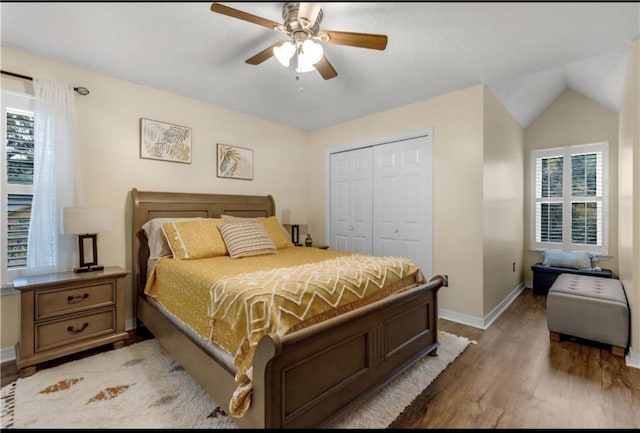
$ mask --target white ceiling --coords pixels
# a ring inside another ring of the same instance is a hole
[[[617,111],[630,42],[640,36],[640,2],[483,3],[461,2],[387,2],[323,3],[324,17],[320,29],[387,34],[389,43],[384,51],[325,44],[325,54],[338,73],[338,77],[324,81],[317,72],[302,74],[296,82],[294,69],[285,69],[274,57],[255,67],[243,61],[283,38],[282,34],[265,27],[210,11],[211,2],[79,2],[65,3],[1,2],[1,45],[221,106],[303,130],[311,131],[481,83],[486,84],[524,127],[528,125],[566,86],[612,109]],[[282,3],[223,2],[229,6],[282,24]]]

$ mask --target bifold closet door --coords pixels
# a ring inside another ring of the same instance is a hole
[[[432,141],[430,135],[374,146],[373,151],[373,255],[401,256],[409,258],[419,266],[428,279],[432,274],[432,204],[433,200],[432,171]]]
[[[335,250],[355,253],[372,254],[372,147],[338,153],[331,154],[330,160],[331,170],[330,193],[330,245]]]

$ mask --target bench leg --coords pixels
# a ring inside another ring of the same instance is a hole
[[[561,341],[561,338],[559,333],[552,331],[551,330],[549,334],[551,342],[552,341]]]
[[[611,347],[611,351],[612,355],[620,357],[624,357],[625,355],[625,348],[617,346],[612,345]]]

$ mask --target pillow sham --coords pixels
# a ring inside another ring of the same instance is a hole
[[[549,266],[562,267],[583,270],[592,270],[592,263],[593,255],[586,252],[579,252],[567,251],[556,249],[549,249],[544,251],[544,260],[543,264]]]
[[[217,227],[218,228],[231,258],[238,258],[259,255],[276,253],[277,250],[262,224],[251,222],[228,222]]]
[[[219,230],[218,226],[227,222],[225,219],[219,218],[216,219],[212,218],[197,221],[169,222],[162,224],[162,229],[172,252],[174,258],[184,260],[197,259],[227,255],[227,248]]]
[[[257,217],[253,218],[232,216],[230,215],[221,215],[221,217],[231,222],[256,222],[263,225],[267,233],[277,249],[290,248],[294,246],[290,239],[290,233],[286,230],[275,216],[265,217]]]
[[[206,219],[202,217],[180,217],[176,218],[166,217],[162,217],[149,220],[142,227],[142,228],[147,238],[149,250],[149,259],[156,260],[161,257],[173,255],[162,229],[162,224],[169,222],[173,222],[192,221]]]

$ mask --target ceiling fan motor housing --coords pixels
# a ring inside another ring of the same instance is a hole
[[[315,22],[311,23],[306,17],[299,17],[299,13],[300,3],[294,2],[288,2],[283,5],[282,17],[283,17],[285,32],[291,36],[296,42],[305,40],[309,38],[314,37],[318,34],[323,15],[322,9],[319,9]]]

